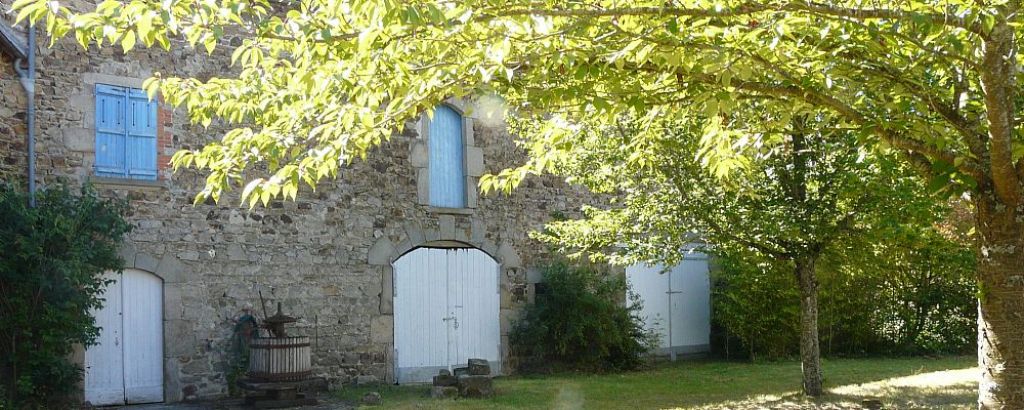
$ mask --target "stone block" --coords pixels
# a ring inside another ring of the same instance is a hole
[[[244,261],[248,260],[246,253],[242,246],[238,244],[233,243],[228,245],[227,253],[229,260],[234,261]]]
[[[489,362],[485,359],[474,358],[470,358],[468,361],[468,366],[467,366],[469,375],[490,375],[491,371]]]
[[[439,218],[439,225],[440,235],[442,240],[455,240],[455,217],[452,215],[441,215]]]
[[[471,243],[478,244],[483,242],[486,236],[487,231],[487,227],[485,223],[481,219],[477,218],[473,218],[471,221],[471,226],[470,239]]]
[[[478,177],[472,176],[467,176],[466,179],[467,192],[466,193],[466,207],[472,209],[476,209],[478,205],[479,190],[478,189],[479,185],[478,181]]]
[[[431,393],[431,397],[437,399],[441,398],[448,399],[457,398],[459,395],[459,388],[455,386],[438,386],[434,385],[436,386],[432,386]]]
[[[68,150],[79,152],[93,152],[95,149],[95,134],[92,130],[84,128],[64,128],[62,131],[64,143]]]
[[[429,163],[429,156],[427,144],[423,142],[417,142],[412,144],[411,145],[411,149],[409,161],[413,167],[422,168],[428,167]]]
[[[134,263],[134,267],[141,270],[153,273],[157,273],[157,269],[159,264],[159,260],[151,255],[144,252],[140,252],[136,254]]]
[[[379,304],[379,310],[381,315],[389,315],[393,314],[393,293],[394,289],[393,282],[393,268],[389,265],[382,267],[381,284],[381,292]]]
[[[498,248],[498,256],[502,263],[502,267],[507,269],[510,268],[516,268],[521,266],[521,260],[515,249],[507,243],[502,243]]]
[[[185,267],[176,256],[168,254],[161,259],[156,268],[155,273],[163,279],[165,284],[178,283],[184,282],[184,276]]]
[[[441,240],[441,236],[439,230],[437,229],[428,229],[424,230],[424,232],[425,237],[426,241],[434,241]]]
[[[455,386],[458,384],[458,378],[455,376],[450,374],[446,375],[439,374],[439,375],[433,377],[432,381],[432,385],[436,387]]]
[[[466,148],[466,174],[470,176],[478,177],[484,174],[484,156],[482,148],[470,146]]]
[[[476,375],[464,375],[458,377],[459,396],[467,398],[488,398],[494,396],[493,380],[490,376]]]
[[[379,379],[374,375],[358,375],[355,379],[355,383],[357,386],[361,386],[374,385],[379,383]]]
[[[394,341],[393,330],[393,316],[387,315],[381,315],[373,318],[371,322],[371,339],[374,344],[389,345]]]
[[[420,168],[417,174],[417,193],[418,203],[422,205],[429,205],[430,202],[429,197],[430,186],[429,177],[429,172],[427,168]]]
[[[395,248],[393,243],[385,237],[379,239],[369,248],[367,258],[369,264],[374,265],[387,265],[391,262],[390,258],[395,252]]]
[[[130,242],[125,241],[119,248],[118,251],[118,256],[122,258],[126,267],[134,267],[136,254],[137,252],[135,246]]]
[[[464,138],[466,146],[475,146],[475,139],[474,120],[466,115],[463,122],[464,132]]]
[[[174,283],[165,283],[163,290],[164,292],[164,320],[178,320],[183,319],[182,310],[182,290],[180,284]]]
[[[405,225],[405,230],[408,242],[414,246],[421,244],[425,241],[425,236],[422,230],[418,224],[410,223]]]

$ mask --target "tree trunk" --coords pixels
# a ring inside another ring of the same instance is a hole
[[[801,315],[800,338],[800,349],[803,383],[803,392],[809,396],[819,396],[823,393],[818,326],[818,310],[817,291],[818,286],[815,269],[815,258],[803,256],[795,259],[796,268],[795,272],[797,276],[799,286]]]
[[[990,192],[979,194],[975,199],[977,229],[980,235],[977,252],[978,260],[977,270],[979,283],[978,358],[982,374],[979,386],[978,409],[1024,409],[1024,210],[1005,206]]]

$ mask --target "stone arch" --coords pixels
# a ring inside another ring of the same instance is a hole
[[[428,241],[408,249],[403,246],[396,248],[398,255],[391,262],[395,262],[403,256],[419,248],[442,248],[465,249],[475,249],[483,252],[496,262],[499,262],[498,255],[494,254],[483,248],[470,243],[456,240],[435,240],[433,241]]]

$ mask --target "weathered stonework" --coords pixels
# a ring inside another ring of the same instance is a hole
[[[502,273],[501,318],[504,349],[510,321],[527,299],[527,274],[546,258],[544,247],[528,238],[528,231],[540,228],[552,212],[575,214],[585,194],[552,178],[532,178],[509,195],[478,196],[472,192],[467,210],[432,209],[423,198],[424,141],[416,126],[382,144],[367,158],[339,171],[338,179],[324,181],[316,192],[303,187],[296,201],[279,201],[251,210],[238,206],[238,197],[223,198],[219,204],[192,204],[193,195],[202,187],[203,175],[187,170],[172,174],[165,165],[175,150],[200,146],[224,132],[217,124],[207,129],[189,123],[183,112],[161,107],[159,140],[160,176],[155,183],[96,178],[93,174],[94,153],[92,88],[96,83],[137,86],[155,72],[204,78],[229,73],[229,47],[213,56],[176,44],[171,51],[135,50],[125,56],[116,46],[84,51],[71,39],[63,39],[51,48],[39,48],[37,91],[37,179],[42,186],[64,179],[73,183],[92,182],[105,195],[129,198],[134,229],[128,236],[123,254],[127,265],[156,274],[164,280],[165,401],[219,397],[227,394],[228,347],[235,319],[247,305],[260,311],[259,291],[269,307],[282,301],[286,313],[301,318],[291,332],[314,337],[313,358],[315,372],[335,385],[370,379],[393,381],[392,261],[408,250],[433,243],[458,242],[479,248],[499,261]],[[24,95],[7,59],[0,68],[0,178],[17,181],[24,172]],[[519,164],[525,154],[516,148],[503,126],[488,126],[469,117],[466,168],[471,188],[479,175]],[[1,0],[5,10],[12,2]]]

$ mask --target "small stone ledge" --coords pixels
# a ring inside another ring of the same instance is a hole
[[[471,215],[475,214],[476,209],[470,208],[455,208],[439,207],[431,206],[428,211],[433,214],[448,215]]]
[[[98,188],[121,189],[161,190],[168,189],[167,184],[163,181],[114,178],[108,177],[90,176],[85,180]]]

